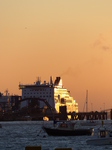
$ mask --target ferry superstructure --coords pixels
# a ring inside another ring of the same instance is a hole
[[[53,108],[57,111],[55,112],[59,112],[59,107],[61,106],[65,106],[66,104],[67,112],[67,113],[72,112],[78,112],[78,103],[75,103],[77,102],[73,99],[74,98],[70,96],[70,92],[63,86],[61,77],[56,77],[55,82],[54,80],[54,84],[51,76],[50,79],[50,83],[48,83],[45,81],[42,83],[40,78],[38,78],[38,80],[33,84],[24,84],[26,85],[22,84],[19,84],[19,89],[23,90],[22,91],[22,99],[29,98],[37,98],[46,99],[46,100],[51,106]],[[21,108],[27,106],[27,101],[23,101],[22,103],[21,101]],[[40,101],[40,106],[38,107],[43,108],[45,107],[45,105],[44,103]]]

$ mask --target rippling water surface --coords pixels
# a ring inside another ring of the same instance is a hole
[[[19,121],[15,122],[0,122],[2,124],[2,128],[0,128],[0,150],[25,150],[25,146],[41,146],[41,149],[44,150],[53,150],[56,148],[69,147],[73,149],[71,150],[108,150],[112,149],[112,146],[91,146],[86,144],[86,139],[90,138],[90,136],[71,136],[67,137],[61,136],[63,137],[58,137],[48,136],[41,128],[43,124],[43,122],[41,121]],[[52,124],[52,122],[44,122],[44,124]]]

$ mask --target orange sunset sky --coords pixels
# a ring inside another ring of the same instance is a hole
[[[94,110],[101,110],[105,109],[112,108],[112,0],[0,0],[0,90],[3,94],[7,88],[10,94],[16,94],[21,95],[21,91],[18,86],[20,82],[24,84],[33,84],[36,80],[38,76],[41,77],[42,82],[45,80],[50,82],[50,76],[53,76],[54,81],[57,75],[62,77],[64,87],[71,91],[71,95],[76,101],[79,105],[79,111],[83,111],[85,100],[86,102],[86,90],[88,90],[88,106],[89,111]]]

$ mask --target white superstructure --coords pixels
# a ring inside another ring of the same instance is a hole
[[[63,87],[62,81],[61,77],[56,77],[56,79],[53,84],[52,77],[50,77],[50,83],[47,83],[45,80],[42,84],[40,79],[39,77],[37,81],[36,82],[36,83],[28,85],[27,83],[27,85],[19,84],[19,88],[22,89],[22,99],[29,98],[37,98],[46,99],[46,100],[51,106],[51,107],[55,108],[56,111],[59,112],[59,106],[65,106],[66,104],[67,108],[67,112],[78,112],[78,103],[75,103],[77,102],[73,99],[74,98],[70,96],[70,92],[68,92],[66,88]],[[27,106],[27,101],[23,101],[21,104],[21,108],[25,106]],[[45,105],[46,104],[40,101],[40,108],[43,108]]]

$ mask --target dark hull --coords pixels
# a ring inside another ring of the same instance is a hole
[[[48,135],[53,136],[78,136],[91,135],[92,131],[92,129],[82,129],[68,130],[58,129],[54,129],[46,127],[43,127],[44,130]]]

